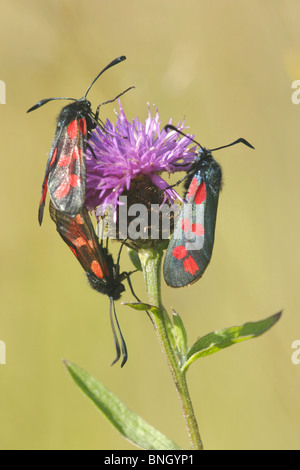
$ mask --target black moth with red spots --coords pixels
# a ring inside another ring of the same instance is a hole
[[[70,216],[75,216],[81,209],[85,201],[85,186],[86,174],[85,155],[87,142],[90,136],[91,131],[98,123],[98,118],[99,106],[95,115],[92,111],[91,104],[86,97],[92,86],[104,71],[126,59],[126,56],[120,56],[107,65],[95,78],[82,98],[77,100],[73,98],[55,98],[43,99],[26,112],[30,112],[36,109],[50,101],[58,99],[65,99],[75,101],[63,108],[58,117],[56,130],[46,167],[45,175],[42,186],[42,193],[39,208],[38,216],[39,224],[42,224],[47,188],[49,191],[50,197],[55,207],[59,210]]]
[[[185,202],[182,208],[166,253],[163,272],[166,283],[172,287],[181,287],[192,284],[201,278],[211,259],[214,243],[215,228],[219,195],[222,185],[222,172],[220,166],[212,156],[211,151],[201,146],[191,138],[191,140],[200,146],[192,165],[186,176],[176,184],[185,180]],[[240,138],[231,144],[220,147],[216,150],[239,143],[243,143],[251,148],[255,148],[244,139]],[[172,125],[166,125],[166,130],[171,129],[183,134]]]
[[[122,358],[121,368],[127,362],[128,355],[125,341],[122,334],[116,314],[115,309],[114,301],[119,299],[125,288],[122,282],[127,279],[131,291],[137,300],[140,302],[133,291],[129,277],[133,272],[119,272],[119,259],[117,264],[114,263],[112,256],[103,246],[99,244],[93,225],[87,210],[84,206],[80,212],[73,217],[68,216],[55,208],[51,200],[49,208],[51,218],[55,222],[58,232],[64,241],[69,247],[80,263],[86,273],[90,286],[97,291],[109,297],[110,301],[110,318],[116,350],[116,357],[112,364],[116,363],[120,358],[122,352]],[[117,332],[120,339],[120,344],[117,336]]]

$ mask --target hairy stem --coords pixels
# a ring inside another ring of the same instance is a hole
[[[163,252],[158,250],[146,249],[148,250],[140,250],[139,254],[144,274],[146,286],[150,304],[159,308],[156,313],[152,312],[152,317],[154,322],[157,335],[168,364],[171,371],[174,383],[179,396],[189,436],[192,449],[197,450],[203,449],[203,447],[191,401],[187,385],[185,372],[181,370],[168,333],[168,326],[171,322],[165,309],[162,304],[161,297],[161,264]]]

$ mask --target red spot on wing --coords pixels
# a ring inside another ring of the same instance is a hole
[[[178,246],[174,247],[173,252],[172,251],[173,256],[177,259],[181,259],[187,256],[187,252],[186,248],[182,245],[180,246]]]
[[[76,257],[77,259],[77,253],[75,249],[76,248],[74,248],[70,246],[69,246],[71,250]]]
[[[84,220],[80,214],[77,214],[75,217],[75,221],[76,223],[81,225],[84,224]]]
[[[199,268],[197,264],[192,256],[188,256],[184,261],[184,267],[185,271],[191,274],[191,275],[195,275],[195,274],[199,269]]]
[[[63,167],[68,166],[70,164],[71,160],[71,156],[69,155],[64,155],[66,156],[61,156],[59,160],[58,161],[58,166]]]
[[[61,156],[58,161],[58,166],[65,167],[65,166],[69,166],[72,160],[78,160],[80,157],[81,153],[79,148],[77,147],[79,146],[74,146],[74,147],[72,151],[72,155],[69,155],[69,154]]]
[[[181,226],[183,231],[186,232],[188,231],[190,227],[190,223],[189,219],[183,219],[182,222]]]
[[[43,190],[40,202],[40,206],[43,202],[45,202],[47,191],[47,187],[48,179],[49,175],[48,174],[45,180],[45,182],[43,186]]]
[[[192,224],[191,228],[193,233],[197,236],[201,236],[204,235],[205,231],[203,225],[201,224]]]
[[[194,177],[190,185],[188,190],[187,197],[188,198],[193,197],[196,192],[198,186],[198,182],[196,177]]]
[[[195,204],[201,204],[205,201],[206,197],[206,187],[204,182],[202,182],[199,186],[196,192],[194,200],[195,202]]]
[[[54,150],[53,154],[52,155],[51,161],[50,162],[49,167],[51,167],[51,166],[54,162],[56,158],[57,154],[57,146]]]
[[[79,129],[81,133],[85,136],[87,132],[87,128],[86,121],[84,118],[81,118],[79,121]]]
[[[58,188],[55,193],[55,195],[57,199],[61,199],[65,197],[66,197],[70,190],[70,183],[66,182],[68,183],[62,183]]]
[[[73,187],[79,186],[81,181],[81,177],[78,175],[74,175],[74,174],[70,176],[70,186]]]
[[[99,263],[97,260],[93,260],[90,267],[91,267],[92,272],[100,279],[104,278],[103,277],[103,272]]]
[[[79,248],[86,245],[87,242],[86,241],[84,237],[79,237],[75,239],[74,238],[73,242],[75,246]]]
[[[68,134],[71,139],[73,139],[77,136],[78,132],[78,123],[76,119],[74,119],[69,125],[67,129]]]
[[[72,158],[76,160],[80,158],[80,150],[78,146],[74,146],[74,148],[72,152]]]

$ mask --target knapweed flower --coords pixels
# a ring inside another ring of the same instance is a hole
[[[94,209],[97,217],[102,217],[109,208],[113,207],[115,216],[123,203],[119,198],[126,195],[129,201],[128,207],[133,204],[141,203],[147,206],[154,204],[161,205],[165,203],[172,204],[181,199],[175,189],[160,175],[164,172],[170,174],[181,171],[187,171],[195,158],[195,152],[190,148],[191,140],[187,137],[181,137],[174,131],[169,132],[161,127],[158,110],[153,117],[148,103],[148,116],[143,124],[138,118],[128,121],[119,100],[119,111],[115,125],[107,119],[103,128],[97,127],[92,133],[86,155],[86,199],[85,204],[89,211]],[[179,123],[177,127],[180,131],[185,128],[183,124]]]

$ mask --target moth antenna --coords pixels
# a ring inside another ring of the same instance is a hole
[[[110,68],[115,65],[127,59],[126,58],[125,56],[121,56],[115,59],[106,66],[96,77],[89,86],[87,90],[84,95],[84,97],[85,99],[87,95],[94,84],[103,73]]]
[[[73,98],[61,97],[51,97],[53,98],[43,99],[41,100],[33,106],[27,110],[27,114],[28,113],[44,105],[50,101],[57,100],[64,100],[77,101],[77,100]]]
[[[242,143],[251,148],[254,149],[254,148],[247,140],[243,138],[240,138],[235,141],[229,144],[212,149],[209,149],[210,153],[211,152],[225,148],[232,146],[238,143]],[[203,151],[203,147],[198,142],[181,131],[174,126],[169,124],[165,126],[165,130],[173,130],[185,137],[186,137],[192,141],[193,142],[200,146],[200,147]]]
[[[251,148],[254,149],[254,148],[248,141],[243,138],[240,138],[235,141],[229,144],[216,148],[210,150],[211,152],[214,151],[229,147],[239,143],[242,143]]]
[[[164,128],[166,132],[169,130],[173,130],[185,137],[187,138],[198,145],[202,150],[203,148],[200,143],[195,140],[189,136],[185,134],[185,133],[178,129],[174,126],[170,124],[169,124],[164,127]]]
[[[115,364],[120,358],[121,354],[120,355],[121,349],[120,351],[120,346],[116,332],[114,323],[114,319],[116,318],[114,303],[113,299],[110,296],[110,321],[113,334],[114,344],[115,342],[116,357],[112,363],[111,366]]]
[[[96,77],[92,82],[85,93],[83,98],[85,99],[91,88],[96,81],[106,70],[115,65],[125,60],[127,58],[124,56],[120,56],[108,64]],[[44,105],[48,102],[54,100],[63,100],[78,101],[78,100],[73,98],[59,97],[51,97],[53,98],[43,99],[27,110],[27,114],[28,113]]]
[[[98,106],[95,115],[95,120],[98,121],[99,114],[100,108],[103,105],[114,102],[115,101],[123,95],[130,90],[135,88],[135,86],[131,86],[119,94],[114,98],[101,103]]]
[[[121,344],[121,348],[123,359],[121,365],[121,367],[123,367],[127,361],[128,357],[127,349],[125,341],[120,328],[115,309],[115,305],[113,300],[114,299],[110,298],[110,302],[113,312],[113,317],[115,321],[120,339]],[[117,357],[112,364],[112,365],[118,360],[120,356],[120,352],[119,343],[118,344]]]

